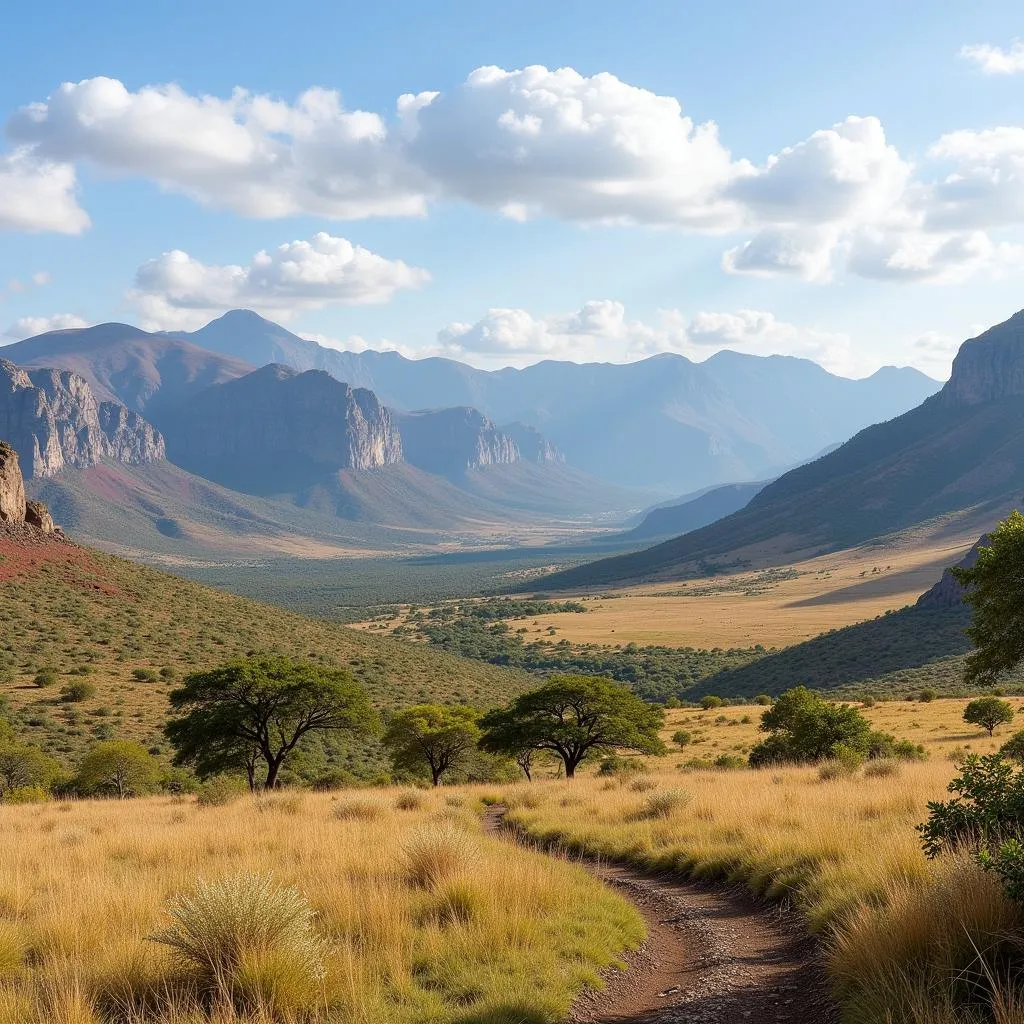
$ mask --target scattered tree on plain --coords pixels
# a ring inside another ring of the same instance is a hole
[[[78,789],[85,793],[113,792],[121,799],[142,795],[155,789],[160,780],[160,766],[158,761],[137,743],[122,740],[97,743],[87,752],[80,765],[77,780]]]
[[[253,788],[260,784],[258,773],[263,768],[262,786],[271,790],[277,785],[281,767],[303,738],[314,732],[347,732],[357,736],[375,731],[378,719],[365,692],[347,670],[327,668],[311,662],[272,656],[234,660],[219,668],[190,675],[181,686],[170,693],[170,704],[181,716],[169,722],[164,730],[176,749],[175,763],[193,766],[200,778],[244,769]]]
[[[483,716],[481,747],[488,752],[516,756],[526,749],[551,752],[563,762],[566,778],[572,778],[579,764],[590,755],[625,750],[662,755],[666,749],[658,734],[664,719],[663,710],[642,700],[626,687],[603,677],[566,675],[552,677],[546,685],[518,696],[507,708],[492,711]]]
[[[990,737],[997,726],[1013,722],[1014,712],[1012,706],[1006,701],[994,696],[986,696],[970,701],[966,706],[963,713],[963,718],[966,723],[980,726],[986,729]]]
[[[752,749],[749,758],[752,768],[778,762],[811,763],[851,753],[865,758],[871,750],[872,730],[870,722],[855,708],[830,702],[803,686],[785,692],[763,713],[760,729],[770,735]]]
[[[394,767],[417,773],[427,769],[435,786],[439,785],[444,775],[464,763],[476,749],[480,734],[478,712],[470,708],[458,706],[419,705],[402,710],[393,716],[384,735],[384,743],[390,749]]]

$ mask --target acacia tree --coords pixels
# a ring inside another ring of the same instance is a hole
[[[488,712],[481,721],[483,732],[480,745],[485,751],[516,756],[526,750],[549,751],[563,761],[567,778],[572,778],[579,764],[591,754],[624,750],[661,755],[667,751],[658,734],[664,718],[663,710],[642,700],[628,688],[603,677],[572,675],[553,676],[546,685],[518,696],[508,707]]]
[[[976,647],[966,660],[965,683],[991,685],[1001,674],[1014,668],[1024,657],[1024,515],[1014,510],[1008,518],[1000,523],[989,536],[987,545],[979,547],[975,564],[970,567],[953,567],[951,572],[960,584],[966,588],[965,600],[973,607],[973,622],[967,633]]]
[[[377,729],[377,717],[366,694],[347,670],[326,668],[308,661],[295,661],[278,655],[235,660],[215,669],[190,675],[182,686],[170,693],[170,704],[181,716],[167,723],[164,731],[176,749],[175,764],[190,765],[203,777],[227,770],[245,768],[252,789],[258,785],[257,773],[260,766],[266,768],[262,786],[270,790],[276,787],[283,762],[309,733],[327,731],[366,734]]]
[[[390,748],[393,762],[396,768],[418,772],[426,768],[429,772],[434,786],[438,786],[443,775],[462,764],[476,748],[479,738],[478,711],[461,706],[419,705],[402,710],[393,716],[384,735],[384,744]]]
[[[85,755],[80,765],[77,779],[78,787],[85,792],[112,790],[122,799],[143,794],[155,788],[160,778],[160,767],[156,759],[136,742],[115,740],[95,744]]]

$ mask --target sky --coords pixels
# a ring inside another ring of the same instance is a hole
[[[843,376],[862,377],[885,365],[912,365],[945,379],[958,344],[1024,307],[1024,12],[1010,0],[863,1],[855,5],[791,2],[464,2],[303,5],[227,0],[52,2],[7,9],[0,111],[0,345],[47,330],[118,320],[153,330],[193,330],[230,308],[247,307],[333,348],[392,348],[410,356],[447,355],[486,368],[550,359],[628,361],[671,350],[699,361],[722,349],[809,357]]]

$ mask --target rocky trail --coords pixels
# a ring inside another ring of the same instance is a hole
[[[655,875],[633,867],[573,858],[632,901],[646,921],[648,936],[639,949],[625,956],[628,970],[610,970],[604,991],[583,993],[568,1018],[571,1024],[833,1024],[839,1018],[815,944],[791,914],[759,904],[741,892]],[[485,830],[514,839],[513,831],[504,825],[505,808],[498,805],[487,810]]]

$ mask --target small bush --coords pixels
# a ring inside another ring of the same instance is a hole
[[[448,824],[439,827],[433,826],[418,829],[404,847],[409,880],[415,885],[432,890],[454,875],[471,867],[477,856],[477,846],[473,835]]]
[[[672,742],[680,748],[682,748],[688,745],[692,742],[692,735],[689,731],[683,730],[677,730],[672,737]]]
[[[351,800],[335,804],[333,808],[333,816],[340,821],[374,821],[379,820],[385,816],[385,808],[380,804],[370,800]]]
[[[193,889],[172,899],[167,908],[173,925],[150,938],[170,948],[182,966],[195,972],[203,986],[233,998],[252,995],[264,1003],[275,1003],[273,991],[261,991],[259,967],[273,964],[291,978],[300,980],[311,992],[324,974],[324,947],[314,928],[314,913],[305,897],[295,889],[277,885],[270,874],[243,874],[213,882],[199,881]]]
[[[918,700],[925,703],[932,702],[938,697],[938,693],[935,689],[929,688],[925,688],[920,691],[918,695]]]
[[[670,789],[652,794],[645,801],[639,816],[646,819],[663,819],[671,817],[675,812],[685,807],[693,797],[688,791],[681,789]]]
[[[656,788],[657,784],[654,780],[643,776],[641,776],[632,780],[629,784],[629,790],[636,792],[645,792]]]
[[[732,754],[721,754],[714,759],[713,764],[715,768],[722,770],[736,770],[746,768],[748,765],[746,758]]]
[[[222,775],[217,775],[203,782],[197,790],[197,801],[200,806],[224,806],[239,799],[248,792],[248,785],[246,781],[238,776]]]
[[[415,790],[405,790],[397,795],[394,802],[396,809],[407,811],[418,810],[423,806],[423,798],[422,794]]]
[[[77,681],[64,686],[59,693],[62,701],[68,703],[79,703],[90,699],[94,697],[96,692],[96,688],[94,684],[82,681]]]
[[[1016,733],[1006,742],[1000,747],[1000,753],[1009,758],[1019,763],[1024,763],[1024,729]]]
[[[701,708],[705,710],[709,710],[722,707],[725,703],[723,698],[713,695],[705,695],[700,701]]]
[[[889,758],[880,758],[868,762],[864,769],[864,777],[879,778],[893,777],[899,775],[900,771],[900,767],[896,760]]]
[[[616,775],[633,775],[649,772],[649,767],[641,758],[623,757],[613,754],[603,758],[598,769],[598,774],[603,776]]]
[[[51,667],[47,667],[39,670],[35,675],[33,681],[36,686],[41,688],[45,688],[56,684],[58,677],[57,670]]]
[[[152,682],[157,681],[159,677],[157,673],[151,669],[137,668],[132,671],[132,675],[135,680],[141,682]]]
[[[30,804],[47,802],[50,798],[50,792],[43,786],[22,786],[8,790],[4,795],[4,803],[13,804]]]
[[[762,706],[770,706],[772,703],[772,698],[767,694],[761,694],[754,698],[754,704]]]
[[[177,671],[172,666],[166,666],[159,669],[159,674],[162,679],[171,680],[177,677]]]

